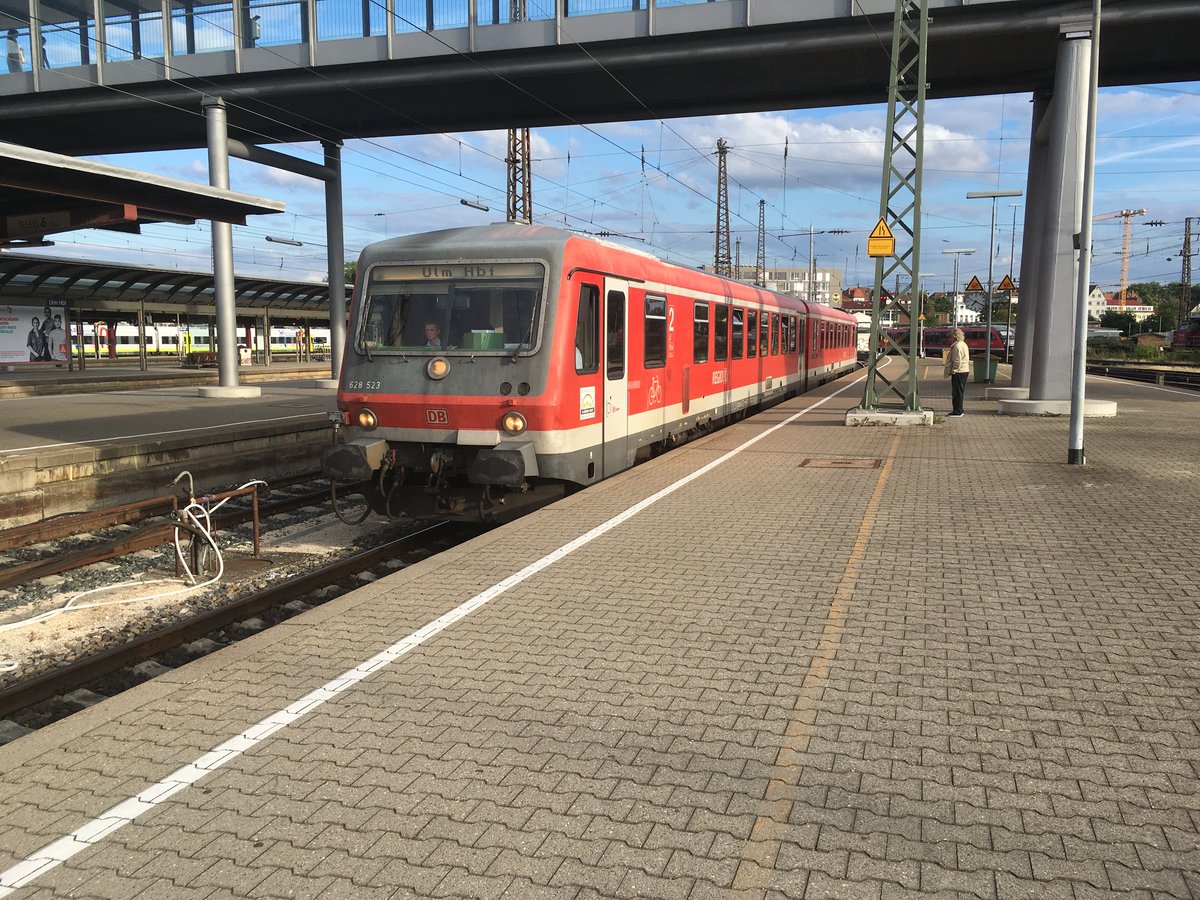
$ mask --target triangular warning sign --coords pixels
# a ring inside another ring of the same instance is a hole
[[[1015,291],[1016,289],[1014,282],[1012,280],[1010,275],[1005,275],[1001,282],[999,284],[997,290],[1002,291]]]
[[[978,276],[974,276],[965,289],[965,292],[983,292],[984,290],[979,280]]]
[[[890,240],[895,238],[882,216],[869,236],[872,239],[885,239]]]

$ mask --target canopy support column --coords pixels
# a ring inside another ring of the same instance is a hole
[[[216,323],[219,378],[217,387],[202,387],[198,389],[200,396],[219,397],[252,397],[261,395],[261,389],[254,387],[240,387],[238,383],[238,365],[232,234],[232,227],[229,223],[212,220],[210,224],[213,249],[214,292],[216,307]],[[225,103],[219,98],[206,98],[203,102],[207,125],[209,174],[211,186],[225,190],[229,189],[229,154],[227,121]]]

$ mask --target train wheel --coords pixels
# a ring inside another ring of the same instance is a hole
[[[349,525],[358,525],[365,521],[371,512],[371,505],[367,496],[366,489],[361,483],[343,486],[344,492],[340,500],[338,494],[338,486],[336,482],[331,482],[330,491],[332,508],[335,514],[340,520]]]

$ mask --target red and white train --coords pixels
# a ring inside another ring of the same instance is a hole
[[[548,227],[509,224],[456,229],[389,240],[366,247],[360,260],[338,396],[338,437],[323,455],[323,469],[337,482],[372,479],[371,507],[389,515],[496,518],[497,514],[612,476],[648,456],[834,378],[856,366],[856,322],[847,313],[660,260],[643,252]]]

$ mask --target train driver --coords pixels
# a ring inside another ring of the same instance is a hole
[[[426,348],[442,349],[442,343],[440,335],[440,326],[437,322],[431,321],[427,321],[424,326],[426,341]]]

